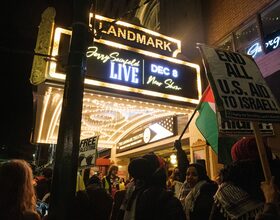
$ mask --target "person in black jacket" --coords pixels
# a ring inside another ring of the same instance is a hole
[[[153,153],[148,153],[142,157],[132,160],[129,165],[128,170],[131,177],[133,177],[133,181],[129,185],[126,191],[126,194],[121,208],[123,211],[122,217],[117,219],[129,220],[133,219],[138,220],[153,220],[157,219],[162,220],[185,220],[185,215],[180,201],[175,197],[173,192],[166,189],[166,182],[167,174],[164,160]]]
[[[110,220],[111,213],[113,204],[113,199],[106,191],[102,186],[101,181],[97,175],[93,175],[89,180],[87,185],[86,190],[80,191],[77,192],[74,202],[70,220],[85,219],[106,220]]]
[[[216,220],[237,219],[255,220],[257,214],[263,210],[265,201],[263,193],[260,187],[261,183],[265,180],[256,142],[255,137],[249,137],[238,140],[232,147],[231,152],[233,163],[221,170],[219,175],[220,183],[219,188],[214,197],[214,203],[211,214],[210,219]],[[276,186],[279,186],[279,159],[273,159],[272,153],[264,141],[264,143],[272,175],[275,176],[275,182]]]
[[[174,148],[176,149],[177,153],[178,168],[179,172],[179,178],[178,180],[183,183],[185,181],[186,177],[186,172],[188,168],[189,164],[189,162],[186,153],[182,148],[181,142],[180,140],[176,140],[174,143]]]
[[[35,188],[37,197],[38,200],[42,200],[46,198],[46,195],[50,193],[51,189],[52,177],[53,170],[51,169],[53,168],[47,167],[42,170],[42,176],[41,176],[35,178],[36,182]],[[45,200],[47,201],[43,201],[48,203],[48,199]]]

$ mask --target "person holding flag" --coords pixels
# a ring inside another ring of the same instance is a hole
[[[199,116],[196,121],[196,125],[208,143],[217,154],[218,152],[218,139],[219,141],[218,132],[218,127],[216,115],[215,102],[214,98],[213,93],[209,85],[204,92],[201,98],[199,103],[195,109],[180,136],[174,143],[174,147],[177,151],[177,157],[179,173],[180,176],[179,181],[182,183],[184,183],[186,179],[186,173],[189,166],[189,162],[186,153],[182,148],[181,140],[185,132],[189,126],[197,111],[199,112]]]

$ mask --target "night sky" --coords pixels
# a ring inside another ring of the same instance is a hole
[[[3,151],[9,154],[9,157],[25,157],[20,155],[25,154],[25,149],[31,148],[30,141],[30,137],[33,126],[33,97],[32,92],[33,88],[29,81],[33,59],[33,53],[35,48],[39,23],[41,20],[41,14],[48,6],[52,6],[56,8],[57,14],[56,19],[58,23],[65,24],[66,27],[71,25],[72,17],[72,1],[65,1],[23,0],[16,1],[12,0],[5,4],[5,7],[2,7],[1,20],[2,28],[0,40],[1,62],[1,136],[0,144],[1,148],[0,160],[3,155]]]
[[[32,67],[34,49],[36,44],[38,29],[41,19],[41,15],[46,8],[50,6],[56,8],[56,14],[55,21],[57,26],[61,26],[67,28],[71,27],[73,19],[73,0],[8,0],[1,3],[1,32],[0,36],[1,66],[1,126],[0,153],[0,159],[4,157],[10,157],[23,158],[32,154],[29,150],[34,148],[30,143],[30,139],[34,123],[33,110],[33,98],[32,91],[37,88],[32,86],[29,80]],[[106,15],[113,17],[118,15],[123,12],[119,9],[125,10],[126,5],[138,2],[129,0],[121,0],[123,7],[120,6],[116,0],[108,0],[106,8],[104,5],[106,1],[100,1],[97,6],[97,10],[105,8],[103,12],[114,13]],[[110,3],[116,6],[117,11],[112,10]]]

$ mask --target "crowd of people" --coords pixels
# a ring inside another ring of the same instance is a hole
[[[225,219],[236,220],[242,219],[247,220],[255,220],[280,219],[279,206],[280,166],[279,159],[274,157],[266,145],[269,164],[273,178],[269,182],[265,182],[256,142],[254,138],[243,138],[234,144],[231,150],[233,163],[223,168],[220,172],[218,178],[214,181],[210,179],[204,166],[198,163],[189,163],[186,153],[182,148],[180,141],[175,141],[174,146],[177,152],[178,166],[174,168],[172,174],[168,177],[166,161],[154,153],[148,153],[141,157],[132,160],[128,165],[129,182],[118,176],[118,166],[112,165],[109,169],[107,175],[102,178],[97,174],[91,174],[87,180],[83,180],[85,186],[82,190],[78,189],[73,203],[75,210],[71,210],[71,219],[116,220],[206,220],[221,220]],[[35,220],[46,219],[47,211],[40,205],[45,204],[47,209],[51,190],[52,174],[52,168],[44,168],[41,174],[34,177],[30,164],[23,160],[10,160],[0,165],[0,220]]]

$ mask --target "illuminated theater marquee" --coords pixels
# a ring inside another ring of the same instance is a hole
[[[180,99],[179,97],[184,98],[186,101],[194,103],[200,97],[197,89],[198,85],[198,76],[197,69],[188,65],[184,62],[180,64],[176,63],[160,58],[156,58],[141,54],[135,52],[117,48],[109,47],[103,44],[95,42],[94,45],[89,47],[87,53],[87,77],[102,82],[106,82],[110,84],[112,89],[114,84],[117,86],[122,86],[130,89],[129,91],[135,92],[139,91],[146,92],[146,94],[151,94],[156,93],[156,96],[169,97],[167,96]]]
[[[168,42],[164,40],[159,39],[154,37],[139,33],[136,33],[132,31],[124,29],[120,27],[116,27],[112,25],[111,24],[107,30],[103,29],[102,22],[100,22],[100,26],[99,26],[101,33],[114,36],[115,37],[122,38],[122,39],[131,41],[148,46],[149,46],[166,51],[172,52],[170,46],[171,42]]]
[[[137,94],[137,96],[155,99],[167,99],[184,104],[197,104],[201,96],[201,88],[200,69],[199,65],[181,60],[173,57],[181,50],[176,46],[180,45],[179,41],[149,30],[126,23],[118,21],[113,24],[107,24],[105,28],[99,30],[106,36],[111,35],[115,40],[107,38],[94,39],[94,44],[89,46],[86,54],[87,58],[87,72],[85,82],[85,86],[96,90],[114,92],[119,91]],[[60,44],[61,36],[65,39],[65,36],[71,36],[71,31],[60,28],[56,28],[52,53],[53,56],[58,56],[62,49],[61,46],[66,44]],[[50,73],[48,77],[51,79],[65,80],[65,72],[57,67],[57,63],[51,61],[50,66]],[[130,29],[122,29],[125,27],[132,27],[139,32],[135,33],[135,38],[139,37],[139,42],[131,41],[131,44],[124,44],[124,41],[128,41],[132,36]],[[97,15],[97,19],[101,17],[104,21],[111,20]],[[115,42],[118,35],[123,39]],[[163,55],[162,51],[170,53],[167,55]],[[99,22],[99,27],[105,26],[103,22],[101,26]],[[152,49],[147,50],[151,45]],[[122,28],[118,29],[119,24]]]
[[[105,40],[116,42],[125,45],[130,46],[135,48],[147,50],[147,48],[156,52],[163,55],[175,57],[181,52],[181,42],[178,40],[158,33],[135,25],[120,21],[116,21],[102,16],[96,15],[95,20],[95,30],[98,36],[99,37]]]
[[[93,76],[95,79],[99,72],[102,72],[104,76],[104,73],[108,73],[108,78],[117,81],[118,83],[137,84],[144,84],[160,88],[159,91],[163,88],[177,91],[182,90],[182,86],[179,86],[173,81],[179,78],[179,71],[168,64],[169,63],[164,62],[164,65],[160,65],[156,64],[157,60],[153,61],[156,63],[150,62],[147,63],[142,57],[142,60],[138,59],[133,59],[125,58],[121,57],[119,52],[103,53],[99,52],[97,46],[93,46],[89,48],[87,53],[88,61],[88,71],[90,76],[92,72],[94,72]],[[99,71],[96,71],[96,68],[101,66],[95,61],[92,65],[92,60],[89,58],[93,58],[101,63],[108,63],[109,67],[103,67],[103,69]],[[105,47],[100,44],[100,48]],[[133,54],[130,52],[129,56]],[[133,55],[139,57],[139,55]],[[153,89],[157,91],[157,88]],[[194,72],[194,76],[196,77]]]

